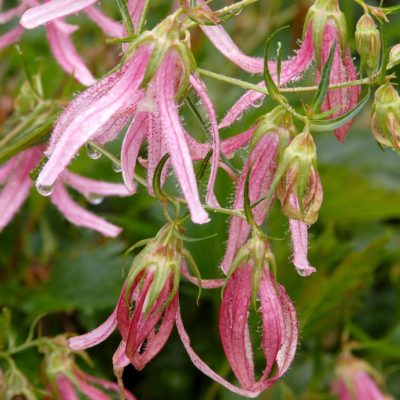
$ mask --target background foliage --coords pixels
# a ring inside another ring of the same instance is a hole
[[[295,302],[301,324],[301,343],[293,366],[281,382],[259,398],[266,399],[329,399],[328,388],[344,328],[360,345],[356,354],[366,359],[385,376],[388,392],[400,399],[400,158],[392,151],[381,151],[371,136],[369,124],[369,108],[359,115],[344,145],[339,144],[331,134],[317,135],[319,167],[324,188],[324,201],[318,222],[310,231],[310,260],[319,271],[308,278],[299,278],[290,262],[288,225],[275,209],[265,228],[274,239],[272,245],[278,264],[278,278]],[[98,325],[111,311],[116,301],[123,281],[122,256],[125,249],[136,241],[154,235],[164,222],[159,205],[141,189],[134,197],[123,199],[108,199],[98,206],[84,205],[123,227],[125,232],[117,239],[104,239],[97,234],[69,225],[47,200],[32,190],[30,199],[0,237],[0,305],[11,308],[16,336],[22,339],[27,333],[29,325],[38,314],[46,313],[40,328],[44,335],[55,335],[65,331],[81,333]],[[239,398],[216,385],[192,366],[175,331],[166,347],[141,374],[128,367],[124,376],[127,385],[139,399],[217,399],[230,400]],[[308,1],[273,1],[261,0],[225,25],[240,46],[248,53],[261,55],[265,36],[276,27],[289,23],[283,42],[285,54],[290,54],[300,36]],[[197,290],[184,281],[181,286],[181,299],[185,320],[195,348],[216,370],[232,379],[219,342],[217,325],[220,291],[204,291],[200,303],[196,305]],[[41,74],[47,96],[69,100],[81,87],[68,79],[52,59],[41,28],[24,34],[21,48],[30,70]],[[187,245],[201,269],[203,278],[219,277],[218,263],[223,256],[228,220],[216,215],[208,226],[190,226],[186,235],[198,237],[216,233],[217,238]],[[100,31],[82,17],[71,17],[80,21],[82,28],[74,35],[75,43],[97,77],[115,65],[119,51],[117,46],[106,44]],[[12,109],[12,102],[26,78],[21,57],[13,47],[0,52],[0,129]],[[200,67],[256,81],[258,77],[250,77],[240,72],[213,49],[199,30],[192,31],[192,44]],[[73,169],[92,177],[116,181],[122,180],[104,157],[94,162],[82,151],[73,163]],[[117,335],[89,352],[94,367],[82,366],[89,372],[112,379],[111,357],[118,343]],[[218,82],[206,81],[220,117],[240,95],[240,89]],[[33,351],[27,351],[16,359],[20,368],[36,383],[40,378],[39,356]],[[262,106],[247,113],[233,128],[220,132],[224,138],[248,128],[256,117],[271,109],[274,105],[267,99]],[[217,196],[223,205],[230,205],[233,187],[222,172],[218,180]],[[170,1],[153,0],[150,25],[156,22],[169,11]],[[352,33],[361,10],[350,1],[341,1]],[[398,23],[393,16],[388,32],[391,45],[400,42]],[[204,139],[188,110],[185,110],[187,129],[191,134]],[[103,2],[110,14],[117,15],[113,2]],[[233,161],[239,169],[244,152]],[[292,96],[291,101],[300,106],[302,98]],[[170,191],[175,189],[174,179],[170,177]],[[385,6],[395,5],[394,1],[384,1]],[[116,152],[117,144],[109,150]]]

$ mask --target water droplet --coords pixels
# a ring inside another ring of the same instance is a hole
[[[263,98],[259,99],[253,103],[253,107],[256,108],[260,108],[263,104],[263,99],[261,99]]]
[[[242,118],[243,114],[239,114],[236,118],[236,121],[240,121]]]
[[[115,171],[113,172],[120,173],[122,169],[120,164],[114,163],[112,163],[112,169]]]
[[[94,160],[96,160],[100,158],[102,154],[101,153],[101,152],[97,150],[94,146],[89,143],[87,143],[86,146],[87,153],[90,158]]]
[[[37,185],[36,188],[39,194],[46,197],[51,195],[53,191],[53,186],[51,185]]]
[[[86,200],[91,204],[93,205],[97,205],[101,204],[104,199],[104,197],[100,195],[94,193],[90,193],[86,195],[85,196]]]

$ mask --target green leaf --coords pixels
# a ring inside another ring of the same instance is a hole
[[[166,197],[161,187],[161,178],[162,172],[166,163],[169,158],[169,153],[168,153],[163,156],[163,157],[158,164],[155,170],[155,171],[152,184],[154,193],[157,198],[160,199],[165,199]]]
[[[336,47],[336,40],[332,46],[326,63],[324,66],[320,82],[318,86],[318,89],[313,100],[312,106],[313,112],[318,112],[326,96],[327,92],[329,88],[329,84],[332,66]]]
[[[252,207],[250,202],[249,193],[249,181],[252,168],[249,168],[249,170],[247,173],[244,188],[244,211],[246,218],[247,221],[249,225],[253,225],[255,224],[252,211]]]
[[[361,101],[351,110],[337,118],[326,120],[310,120],[310,127],[312,131],[319,132],[325,132],[334,130],[342,126],[352,119],[361,111],[368,101],[370,96],[371,92],[370,88],[368,87],[367,93]]]
[[[265,46],[264,55],[264,74],[263,74],[266,87],[271,98],[275,100],[282,98],[278,88],[275,83],[269,70],[268,61],[269,48],[272,41],[276,34],[285,29],[289,27],[287,26],[278,29],[271,34],[267,37]]]

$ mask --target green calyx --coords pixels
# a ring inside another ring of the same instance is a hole
[[[127,278],[126,291],[126,302],[130,302],[130,294],[132,285],[138,280],[136,286],[141,288],[146,277],[150,274],[151,278],[151,282],[143,305],[143,309],[146,315],[151,310],[166,285],[172,284],[172,286],[167,299],[162,306],[164,309],[172,301],[179,287],[180,275],[180,270],[182,262],[182,243],[179,237],[178,227],[172,223],[168,223],[160,230],[155,238],[147,244],[143,250],[133,260],[131,268]]]
[[[339,36],[340,46],[342,55],[344,55],[347,47],[348,39],[348,30],[346,18],[344,14],[340,9],[338,0],[316,0],[313,6],[309,10],[305,20],[303,35],[304,38],[311,24],[314,45],[316,57],[317,67],[320,68],[322,63],[321,55],[321,51],[324,45],[324,38],[325,30],[328,25],[334,25],[338,32]]]
[[[356,41],[356,47],[361,59],[361,69],[363,69],[370,75],[377,71],[379,64],[381,49],[381,42],[380,33],[375,24],[371,16],[365,13],[359,20],[356,27],[355,37]]]
[[[394,148],[395,150],[400,151],[400,97],[393,85],[387,83],[378,88],[375,94],[374,102],[372,106],[372,110],[371,126],[374,137],[381,145]]]
[[[400,44],[397,44],[391,48],[389,55],[389,62],[387,66],[387,69],[391,69],[392,68],[400,63]]]
[[[287,146],[291,139],[296,133],[292,115],[282,106],[278,106],[269,113],[261,117],[256,123],[257,127],[253,134],[250,144],[250,150],[253,150],[262,137],[268,134],[277,134],[279,138],[279,148],[278,153]]]
[[[37,397],[32,386],[24,374],[20,370],[15,367],[12,367],[5,372],[3,376],[0,376],[1,380],[0,393],[1,399],[8,400],[13,400],[17,398],[29,400],[37,400]]]

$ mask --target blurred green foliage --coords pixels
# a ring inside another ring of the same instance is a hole
[[[345,144],[339,144],[331,134],[321,134],[317,136],[318,160],[324,191],[324,201],[319,220],[310,230],[310,258],[317,271],[312,277],[299,278],[290,262],[290,248],[287,222],[275,207],[265,228],[273,238],[272,244],[278,263],[278,278],[293,299],[300,319],[301,341],[296,359],[289,373],[272,389],[263,394],[259,399],[329,399],[328,390],[343,329],[361,344],[355,354],[366,359],[385,376],[388,392],[400,399],[400,160],[394,152],[381,150],[371,137],[368,106],[357,119]],[[141,189],[135,197],[124,199],[108,199],[99,206],[84,205],[123,227],[124,231],[119,239],[106,239],[68,224],[47,201],[32,190],[29,200],[0,237],[0,304],[12,310],[14,335],[21,340],[26,336],[30,324],[39,313],[46,313],[40,328],[44,335],[55,335],[64,331],[82,333],[97,326],[113,309],[123,281],[122,256],[125,249],[139,240],[154,235],[163,224],[163,215],[157,203]],[[141,400],[167,399],[231,400],[241,398],[221,388],[199,372],[190,362],[175,331],[166,347],[154,361],[138,374],[129,366],[124,375],[127,387]],[[248,53],[261,55],[265,37],[273,28],[290,22],[291,29],[282,34],[285,55],[290,55],[301,32],[304,14],[311,1],[273,1],[261,0],[225,25],[238,44]],[[184,320],[195,348],[216,370],[232,380],[219,340],[217,326],[220,291],[204,291],[200,303],[196,305],[197,289],[183,281],[180,289]],[[57,98],[63,93],[66,102],[82,87],[69,80],[51,58],[42,28],[25,33],[20,46],[31,71],[42,74],[46,96]],[[223,255],[228,221],[220,216],[215,216],[208,226],[188,226],[186,235],[198,238],[216,232],[217,238],[187,245],[199,265],[203,278],[221,277],[218,265]],[[96,76],[100,76],[116,64],[119,52],[118,48],[104,43],[104,35],[81,15],[70,18],[82,27],[74,36],[76,45]],[[14,98],[25,79],[21,58],[13,47],[0,52],[0,96],[2,101]],[[204,68],[256,82],[258,78],[240,72],[213,49],[198,29],[192,32],[192,43],[198,64]],[[122,181],[105,158],[93,162],[83,149],[73,163],[73,169],[92,177],[115,181]],[[92,373],[112,379],[111,357],[118,343],[117,335],[89,352],[93,360]],[[242,92],[237,87],[206,79],[207,87],[221,117]],[[262,107],[249,111],[233,128],[220,132],[224,138],[248,128],[257,116],[271,109],[274,105],[267,99]],[[33,350],[17,356],[17,362],[35,384],[39,381],[39,359]],[[232,185],[224,174],[220,173],[216,195],[225,207],[233,201]],[[152,26],[169,11],[170,1],[154,0],[148,24]],[[351,39],[360,8],[347,0],[341,2],[349,21]],[[390,45],[400,41],[399,18],[393,15],[388,30]],[[185,109],[188,132],[204,140],[202,132]],[[102,3],[111,15],[118,16],[111,2]],[[233,161],[238,168],[243,164],[244,151]],[[0,345],[3,340],[6,321],[2,319],[0,326]],[[290,100],[296,105],[307,98],[291,96]],[[108,148],[117,154],[120,143],[114,143]],[[167,189],[174,190],[174,177]],[[388,7],[396,2],[384,1]]]

